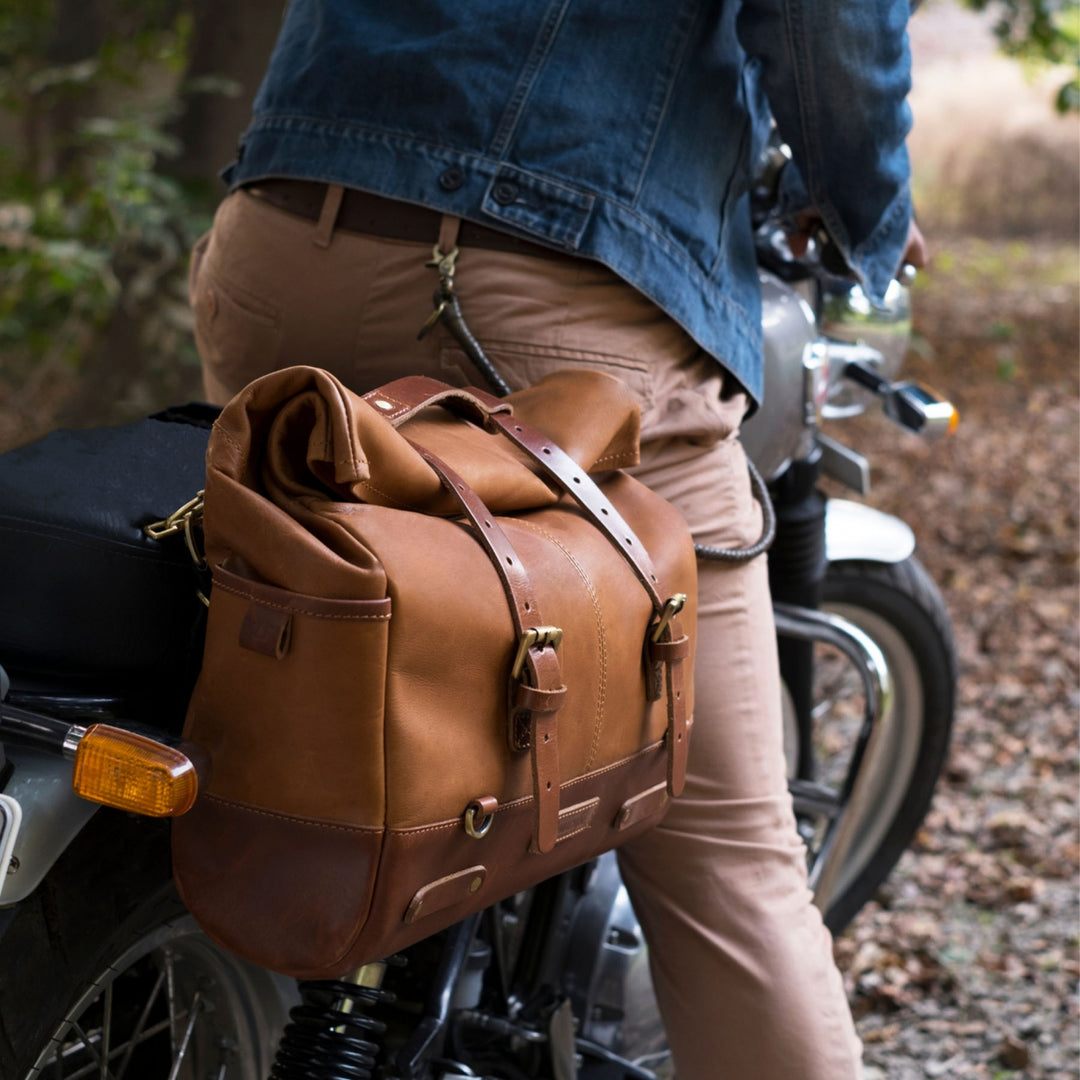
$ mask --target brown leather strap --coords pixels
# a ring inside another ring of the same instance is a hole
[[[690,655],[690,639],[684,635],[675,641],[651,643],[649,651],[652,659],[662,664],[666,677],[667,703],[667,726],[666,737],[668,749],[667,790],[672,797],[679,795],[685,785],[688,751],[688,726],[684,696],[685,680],[682,661]]]
[[[490,417],[498,413],[512,414],[513,409],[510,403],[475,388],[457,388],[425,376],[410,376],[393,381],[363,395],[363,399],[370,404],[397,429],[424,408],[437,404],[443,405],[457,414],[486,428]]]
[[[587,473],[544,434],[514,416],[504,401],[474,386],[460,391],[431,378],[415,376],[396,380],[364,397],[377,407],[380,397],[394,408],[381,410],[397,425],[429,404],[438,404],[491,430],[499,430],[529,455],[583,510],[627,561],[648,593],[658,620],[665,606],[661,585],[647,551],[619,513]],[[687,747],[687,722],[681,656],[674,647],[683,637],[677,616],[669,620],[656,644],[660,648],[648,657],[660,677],[662,664],[668,693],[668,789],[672,797],[682,790],[685,779]],[[649,691],[650,700],[660,696],[659,685]],[[530,716],[534,725],[539,714]]]
[[[535,813],[534,846],[540,852],[552,851],[558,838],[560,794],[556,715],[566,694],[556,649],[539,642],[526,651],[524,661],[527,686],[519,686],[512,702],[512,712],[508,727],[513,749],[525,748],[513,745],[514,733],[526,726],[531,759]],[[447,490],[452,493],[467,517],[500,577],[519,640],[527,629],[542,624],[540,610],[526,569],[494,516],[475,492],[450,466],[424,448],[409,442],[436,473]]]
[[[494,425],[539,464],[544,472],[549,476],[580,505],[590,519],[623,555],[648,593],[658,617],[667,598],[660,595],[658,579],[647,551],[615,508],[587,473],[539,430],[514,417],[506,402],[474,386],[460,391],[428,377],[413,376],[396,380],[364,396],[366,400],[381,398],[395,405],[394,411],[380,409],[397,426],[428,405],[439,404],[492,430]]]

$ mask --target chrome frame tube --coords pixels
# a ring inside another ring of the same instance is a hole
[[[809,882],[817,905],[824,913],[830,905],[843,862],[854,840],[858,823],[869,808],[870,797],[866,778],[876,771],[872,768],[887,743],[887,735],[893,719],[893,698],[891,678],[886,660],[874,640],[852,623],[838,616],[792,605],[777,603],[773,607],[777,633],[799,640],[832,645],[852,662],[862,681],[865,700],[864,719],[838,801],[839,813],[831,819],[809,874]]]

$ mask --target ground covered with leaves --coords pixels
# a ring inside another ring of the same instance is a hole
[[[941,588],[955,626],[961,670],[953,746],[930,815],[889,881],[836,944],[865,1047],[869,1080],[915,1080],[927,1077],[1045,1080],[1075,1080],[1080,1070],[1078,835],[1078,431],[1078,274],[1075,244],[944,241],[916,296],[916,340],[906,371],[948,395],[961,411],[960,429],[947,442],[927,445],[876,416],[836,425],[832,434],[868,453],[875,469],[871,503],[908,521],[917,532],[919,556]]]

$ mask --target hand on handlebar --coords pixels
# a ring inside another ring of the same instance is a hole
[[[797,215],[797,231],[787,235],[788,247],[797,259],[806,253],[810,240],[818,237],[822,230],[822,221],[815,211],[809,210]],[[917,269],[925,266],[927,261],[927,249],[925,240],[916,222],[913,218],[910,223],[904,254],[900,266],[911,266]]]

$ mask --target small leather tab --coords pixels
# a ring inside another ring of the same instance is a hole
[[[564,809],[559,812],[557,841],[560,842],[585,830],[590,826],[600,803],[599,796]]]
[[[656,785],[632,797],[624,802],[617,814],[614,823],[615,827],[620,830],[626,829],[655,814],[669,801],[666,782]]]
[[[648,647],[649,658],[654,663],[670,663],[688,658],[691,653],[690,639],[686,634],[676,640],[670,641],[649,642]]]
[[[458,903],[469,901],[481,888],[487,876],[486,866],[476,865],[432,882],[418,890],[409,904],[404,915],[404,922],[408,924]]]
[[[282,659],[287,653],[291,637],[292,615],[287,612],[265,606],[257,602],[251,602],[242,622],[239,634],[239,644],[243,648],[276,659]]]

